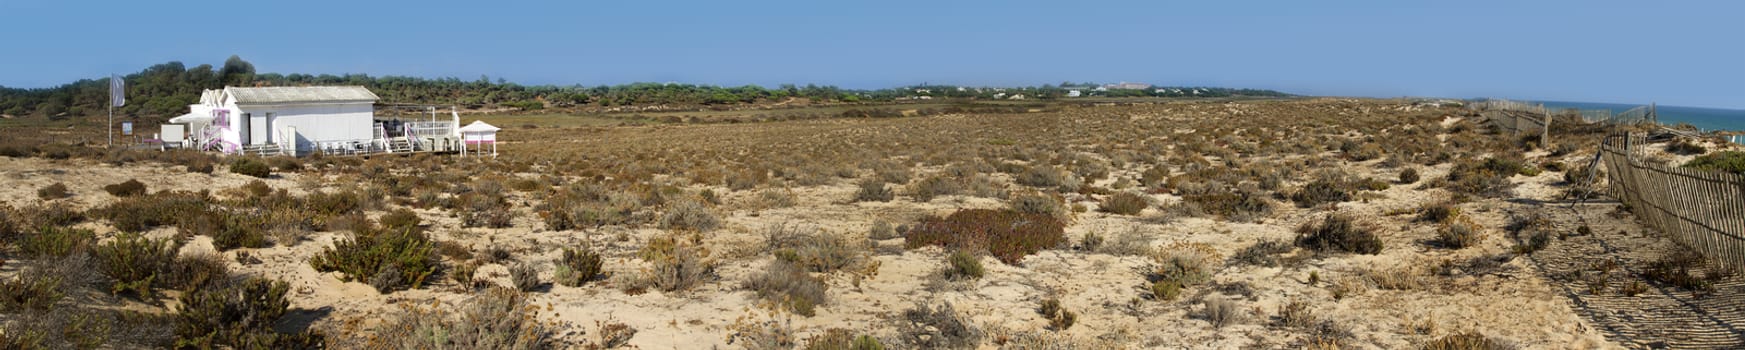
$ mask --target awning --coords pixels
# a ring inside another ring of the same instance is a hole
[[[480,133],[495,132],[501,129],[491,125],[482,121],[475,121],[472,123],[457,130],[460,132],[469,132]]]
[[[213,119],[209,114],[199,113],[190,113],[169,119],[168,122],[178,124],[184,123],[207,122]]]

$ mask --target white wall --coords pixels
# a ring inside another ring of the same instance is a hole
[[[298,136],[299,148],[306,149],[314,148],[315,143],[345,141],[368,141],[374,137],[373,105],[369,102],[336,104],[246,105],[237,106],[240,110],[237,115],[248,112],[252,117],[250,128],[252,133],[247,139],[248,144],[261,144],[278,142],[281,132],[287,127],[294,127]],[[269,113],[273,114],[272,120],[266,118]],[[255,125],[262,121],[266,121],[265,125]]]

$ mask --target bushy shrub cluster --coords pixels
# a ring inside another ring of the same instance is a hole
[[[908,186],[908,194],[917,202],[930,202],[934,197],[959,194],[964,190],[963,185],[956,180],[942,176],[932,176],[921,180]]]
[[[536,310],[522,292],[506,288],[492,288],[458,304],[457,310],[412,308],[391,318],[380,327],[375,335],[362,340],[360,344],[343,344],[342,348],[395,349],[547,349],[555,347],[555,334],[550,327],[536,318]]]
[[[1376,235],[1374,229],[1358,223],[1354,218],[1346,214],[1335,213],[1324,216],[1318,224],[1314,222],[1307,222],[1295,229],[1300,235],[1297,241],[1298,245],[1316,251],[1334,251],[1363,254],[1378,254],[1383,248],[1382,242]]]
[[[648,222],[638,218],[635,214],[644,206],[637,196],[626,191],[611,190],[601,185],[572,185],[551,194],[544,203],[535,208],[549,230],[568,230],[609,225],[623,225]]]
[[[954,308],[949,302],[937,308],[922,304],[904,311],[898,325],[898,332],[905,342],[919,348],[937,349],[954,348],[967,348],[977,343],[983,335],[981,331],[972,326],[969,321],[956,313]]]
[[[1696,157],[1682,165],[1683,167],[1714,171],[1722,171],[1745,175],[1745,152],[1737,151],[1724,151]]]
[[[284,297],[290,288],[285,282],[252,277],[247,279],[212,287],[195,289],[181,297],[181,308],[175,317],[175,343],[177,348],[247,348],[251,347],[301,349],[318,347],[321,343],[321,337],[308,334],[287,334],[275,332],[272,327],[287,311],[290,302]]]
[[[589,246],[582,246],[577,248],[564,248],[561,259],[557,265],[554,275],[555,283],[570,287],[580,286],[592,280],[603,272],[603,258]]]
[[[1099,205],[1099,209],[1106,212],[1123,215],[1137,215],[1150,205],[1145,197],[1141,195],[1129,192],[1122,192],[1108,197]]]
[[[797,314],[809,317],[815,315],[815,307],[824,304],[827,296],[826,291],[828,287],[824,282],[812,276],[801,267],[786,260],[778,259],[772,261],[762,274],[756,275],[744,284],[746,288],[755,292],[758,297],[766,301],[780,305],[785,309]]]
[[[117,197],[128,197],[142,195],[146,193],[147,189],[145,185],[135,179],[130,179],[123,182],[104,186],[103,189],[110,194]]]
[[[181,226],[183,221],[208,211],[209,197],[200,193],[160,191],[154,194],[122,198],[101,209],[96,210],[93,214],[100,218],[108,220],[118,229],[125,232],[143,232],[159,226],[175,224]]]
[[[684,199],[672,203],[667,207],[660,220],[660,227],[664,229],[707,231],[713,230],[720,225],[719,219],[701,202],[691,199]]]
[[[1481,227],[1467,218],[1460,218],[1442,224],[1437,231],[1436,242],[1442,246],[1453,249],[1459,249],[1474,246],[1482,242],[1484,235]]]
[[[1481,160],[1457,162],[1446,178],[1446,186],[1450,191],[1489,198],[1500,198],[1512,195],[1515,184],[1509,181],[1510,177],[1528,172],[1529,166],[1523,161],[1516,158],[1492,157]]]
[[[630,285],[625,286],[629,289],[656,288],[666,292],[684,291],[701,284],[714,277],[716,263],[708,257],[709,252],[702,247],[698,239],[688,239],[671,236],[664,236],[653,239],[638,252],[639,257],[653,266],[644,271],[642,275]]]
[[[872,178],[861,180],[857,185],[858,189],[853,200],[855,202],[888,202],[894,198],[894,192],[887,187],[885,182]]]
[[[167,282],[174,270],[179,244],[167,239],[149,239],[134,235],[124,235],[114,240],[97,246],[93,255],[100,271],[114,282],[109,292],[116,294],[129,292],[142,298],[150,298],[153,294],[153,284]]]
[[[260,178],[265,178],[270,177],[272,173],[270,165],[260,159],[251,157],[239,157],[231,163],[230,172],[238,174]]]
[[[1054,217],[1010,210],[964,209],[945,217],[929,217],[921,220],[904,233],[906,238],[905,246],[910,249],[931,245],[936,245],[957,250],[986,251],[1006,264],[1018,264],[1026,256],[1042,250],[1063,245],[1067,240],[1064,234],[1064,225]]]
[[[1232,192],[1224,192],[1186,195],[1183,202],[1174,207],[1171,211],[1203,211],[1203,213],[1217,215],[1226,220],[1239,222],[1254,221],[1272,214],[1274,207],[1274,203],[1266,198],[1267,196],[1257,191],[1240,190]]]
[[[953,250],[947,257],[947,264],[942,272],[944,277],[951,280],[970,280],[983,278],[985,270],[978,256],[962,250]]]
[[[75,253],[87,251],[96,240],[95,233],[91,230],[51,226],[43,226],[33,234],[25,233],[14,243],[24,256],[40,258],[53,257],[64,257]]]
[[[333,247],[326,249],[309,260],[313,268],[321,272],[338,271],[345,281],[367,281],[380,292],[385,293],[424,286],[427,278],[441,269],[440,257],[436,254],[436,245],[422,232],[411,229],[379,229],[371,227],[355,228],[351,238],[336,241]]]
[[[44,200],[51,200],[65,198],[72,196],[68,189],[68,187],[62,183],[57,182],[37,190],[38,198]]]

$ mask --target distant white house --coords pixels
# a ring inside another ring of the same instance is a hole
[[[307,86],[303,87],[229,87],[204,92],[199,103],[190,105],[190,113],[169,120],[160,136],[167,145],[173,143],[227,153],[247,152],[298,154],[319,150],[334,153],[356,153],[458,150],[451,145],[458,140],[458,113],[450,120],[422,122],[375,121],[374,105],[379,97],[362,86]],[[162,136],[181,136],[177,140]]]
[[[1080,90],[1070,90],[1066,95],[1066,97],[1080,97],[1082,94]]]

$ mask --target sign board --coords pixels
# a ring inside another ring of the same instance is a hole
[[[120,125],[122,126],[122,131],[123,135],[132,135],[133,127],[133,122],[124,122]]]

